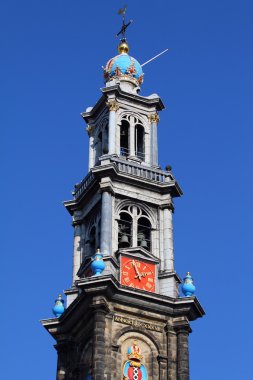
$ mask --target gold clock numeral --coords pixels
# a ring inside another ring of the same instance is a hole
[[[139,269],[140,267],[140,262],[137,261],[136,264]]]
[[[150,272],[147,272],[146,275],[151,275],[152,274],[151,270]]]
[[[152,278],[148,278],[148,281],[153,283],[154,281],[154,279]]]
[[[130,267],[126,266],[124,267],[129,270],[130,270]]]
[[[128,277],[124,278],[125,283],[126,282],[129,282],[131,280],[129,279],[131,278]]]
[[[123,271],[123,275],[128,276],[128,272]]]
[[[152,285],[150,283],[148,283],[146,284],[147,288],[150,288],[148,289],[152,288]]]
[[[147,267],[146,265],[142,268],[143,272]]]
[[[132,283],[131,282],[129,286],[131,287],[134,287],[134,284]]]

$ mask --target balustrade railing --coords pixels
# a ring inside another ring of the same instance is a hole
[[[125,162],[115,161],[116,164],[119,171],[132,175],[137,176],[142,178],[159,182],[163,182],[174,179],[171,173],[165,172],[161,170],[154,170],[150,168],[141,166],[133,165],[135,164],[130,164],[129,162]]]
[[[95,178],[92,172],[89,172],[87,176],[83,179],[81,183],[75,186],[75,188],[73,192],[73,195],[75,199],[79,198],[80,196],[87,188]]]
[[[119,172],[125,173],[130,175],[139,177],[145,179],[154,181],[162,183],[167,182],[174,179],[171,173],[157,169],[157,170],[147,167],[142,166],[137,164],[133,164],[116,158],[111,158],[111,163],[115,165]],[[78,199],[89,186],[95,179],[94,173],[89,172],[87,176],[83,179],[81,183],[75,186],[73,193],[74,199]]]

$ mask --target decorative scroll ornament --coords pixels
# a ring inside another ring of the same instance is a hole
[[[117,111],[119,108],[119,104],[115,101],[109,101],[111,102],[107,102],[106,104],[108,107],[110,112],[111,111]]]
[[[149,121],[152,123],[158,123],[160,120],[160,118],[158,114],[157,113],[149,115]]]
[[[86,128],[86,130],[89,136],[91,135],[94,129],[94,126],[92,125],[88,125]]]
[[[143,355],[141,355],[141,351],[138,345],[137,344],[137,340],[134,340],[132,346],[128,348],[127,356],[128,360],[125,362],[123,370],[123,380],[146,380],[148,379],[147,372],[145,366],[141,362],[143,358]]]

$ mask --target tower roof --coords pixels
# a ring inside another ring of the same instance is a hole
[[[139,62],[128,54],[129,50],[129,47],[126,41],[126,39],[122,39],[120,44],[118,48],[119,54],[108,61],[104,70],[104,78],[106,83],[114,79],[125,80],[129,81],[133,83],[137,86],[141,85],[143,81],[143,71],[141,66]]]

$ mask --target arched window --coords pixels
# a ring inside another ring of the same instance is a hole
[[[118,223],[118,244],[119,248],[124,248],[132,246],[132,217],[126,212],[121,212],[120,215],[120,219]]]
[[[135,153],[136,157],[137,157],[143,161],[145,160],[144,143],[144,128],[141,124],[137,124],[135,127]]]
[[[97,137],[96,146],[96,162],[94,163],[99,164],[99,158],[101,157],[102,153],[102,132],[100,132]]]
[[[99,219],[97,224],[96,239],[96,251],[99,247],[100,249],[100,245],[101,229],[101,219]]]
[[[108,125],[106,125],[103,131],[102,143],[103,147],[102,151],[104,151],[101,153],[106,154],[108,153]]]
[[[122,120],[120,128],[120,155],[123,156],[128,156],[129,154],[129,125],[128,121],[124,120]]]
[[[93,226],[90,231],[89,238],[88,243],[89,241],[89,254],[92,255],[95,253],[96,247],[96,230],[95,226]]]
[[[138,219],[138,223],[137,242],[138,246],[140,246],[150,251],[151,243],[151,224],[149,220],[145,217],[141,217]]]
[[[136,247],[138,246],[144,248],[150,252],[152,247],[151,242],[151,225],[150,218],[146,211],[140,207],[136,205],[130,205],[125,207],[121,210],[119,214],[118,225],[118,248]]]
[[[101,220],[99,219],[96,224],[92,226],[88,234],[88,236],[85,245],[87,245],[88,251],[88,255],[90,256],[94,255],[97,249],[100,248],[100,236],[101,224]]]

